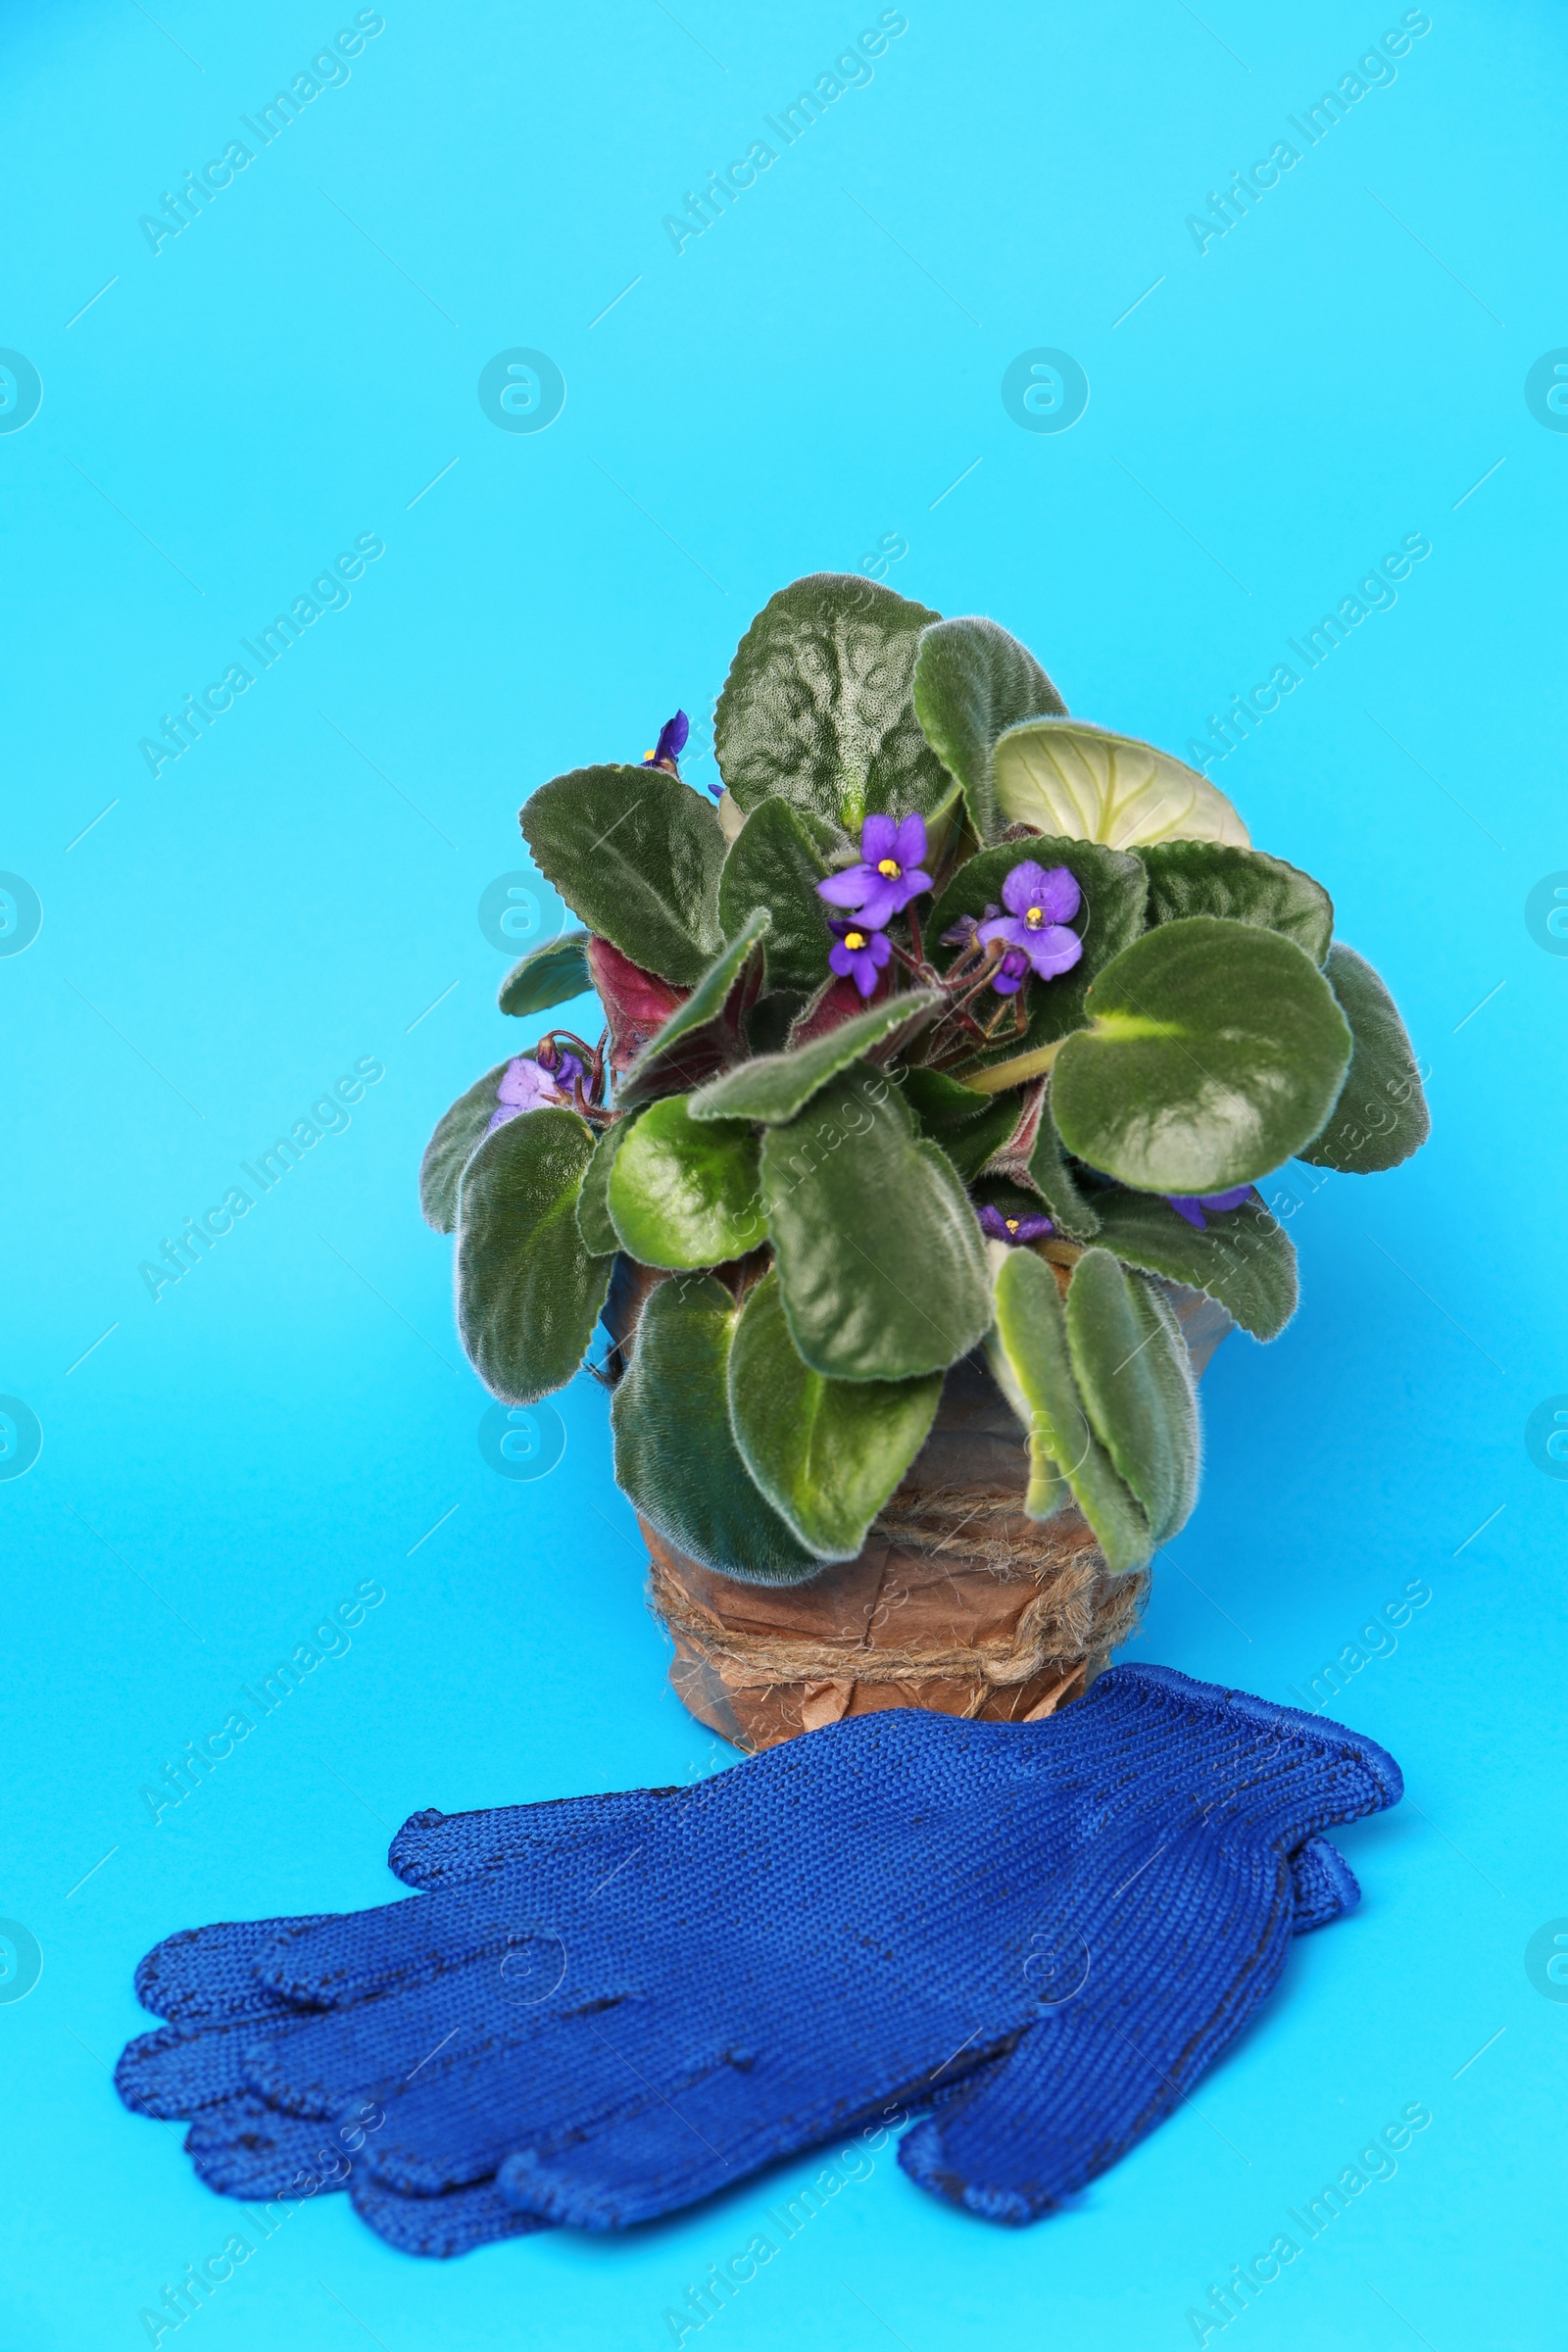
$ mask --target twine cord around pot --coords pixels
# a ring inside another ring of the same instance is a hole
[[[657,1555],[652,1560],[651,1599],[658,1616],[701,1652],[738,1668],[745,1682],[789,1684],[836,1681],[893,1684],[927,1678],[983,1679],[993,1686],[1020,1685],[1052,1663],[1104,1654],[1127,1639],[1148,1587],[1147,1573],[1113,1576],[1081,1527],[1075,1539],[1047,1522],[1020,1535],[1003,1533],[997,1522],[1004,1515],[1018,1527],[1017,1494],[964,1491],[926,1493],[898,1497],[873,1527],[871,1538],[951,1565],[956,1580],[968,1573],[1038,1588],[1007,1633],[974,1642],[904,1647],[872,1642],[870,1626],[836,1640],[807,1639],[780,1631],[749,1632],[726,1623],[701,1602]]]

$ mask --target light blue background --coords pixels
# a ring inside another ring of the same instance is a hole
[[[1568,968],[1525,929],[1529,889],[1568,862],[1562,749],[1565,436],[1527,412],[1526,369],[1567,339],[1561,11],[1438,0],[1428,35],[1231,232],[1200,255],[1183,222],[1399,18],[1374,4],[909,5],[907,32],[678,258],[660,221],[839,55],[876,8],[616,0],[591,11],[396,1],[356,66],[156,257],[137,219],[299,71],[353,9],[58,0],[8,11],[0,48],[10,237],[0,332],[43,376],[39,415],[0,442],[5,750],[0,860],[40,894],[41,934],[1,967],[8,1134],[1,1385],[39,1416],[42,1456],[0,1494],[6,1565],[6,1831],[0,1907],[42,1945],[42,1981],[0,2014],[8,2199],[5,2352],[142,2344],[137,2312],[242,2223],[193,2180],[176,2133],[122,2111],[107,2070],[134,2031],[133,1960],[178,1925],[383,1899],[386,1836],[407,1813],[699,1776],[725,1758],[668,1695],[630,1513],[612,1488],[604,1397],[583,1381],[562,1398],[565,1458],[537,1484],[494,1476],[475,1441],[486,1400],[452,1336],[448,1245],[418,1222],[414,1176],[438,1112],[525,1035],[493,1008],[505,958],[478,931],[480,893],[522,859],[514,812],[534,784],[579,760],[640,756],[679,701],[703,755],[730,649],[776,586],[906,543],[888,583],[948,612],[989,612],[1033,645],[1079,714],[1180,750],[1409,531],[1432,555],[1214,773],[1266,846],[1331,885],[1343,933],[1385,971],[1431,1069],[1432,1146],[1396,1175],[1298,1187],[1304,1305],[1277,1347],[1227,1342],[1205,1383],[1207,1485],[1132,1652],[1288,1699],[1413,1577],[1433,1597],[1338,1704],[1402,1760],[1410,1802],[1344,1839],[1367,1890],[1357,1917],[1296,1948],[1280,1998],[1187,2108],[1066,2213],[1014,2236],[938,2207],[880,2157],[710,2324],[704,2345],[1181,2347],[1187,2314],[1410,2101],[1433,2125],[1234,2325],[1249,2347],[1534,2347],[1561,2331],[1560,2132],[1568,2013],[1526,1981],[1526,1941],[1568,1904],[1562,1833],[1563,1490],[1526,1456],[1527,1416],[1565,1390],[1562,1034]],[[615,2244],[553,2234],[440,2267],[394,2256],[334,2197],[302,2210],[217,2293],[198,2323],[205,2347],[648,2347],[672,2340],[662,2318],[806,2166]],[[152,779],[136,744],[362,532],[387,552],[196,747]],[[155,1305],[136,1269],[360,1056],[386,1068],[352,1115]],[[156,1828],[138,1792],[365,1578],[387,1592],[357,1635]],[[999,397],[1007,363],[1039,344],[1068,350],[1093,389],[1070,432],[1020,431]],[[475,396],[487,360],[539,347],[564,371],[565,410],[539,435],[496,430]]]

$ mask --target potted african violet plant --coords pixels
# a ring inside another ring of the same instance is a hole
[[[642,765],[591,764],[541,785],[520,812],[532,858],[583,925],[524,957],[501,987],[501,1009],[527,1018],[596,990],[606,1024],[596,1042],[558,1027],[476,1082],[439,1123],[421,1171],[426,1218],[457,1237],[457,1315],[467,1354],[495,1396],[525,1406],[572,1379],[604,1318],[616,1478],[641,1518],[682,1698],[705,1721],[751,1747],[871,1706],[912,1703],[1011,1720],[1040,1715],[1079,1691],[1133,1623],[1152,1555],[1194,1508],[1200,1453],[1194,1375],[1231,1325],[1272,1340],[1296,1305],[1294,1248],[1252,1187],[1293,1155],[1357,1174],[1394,1166],[1422,1143],[1428,1118],[1406,1032],[1376,972],[1335,935],[1330,897],[1309,875],[1253,848],[1236,808],[1202,776],[1151,746],[1072,718],[1033,656],[989,619],[947,619],[865,580],[818,574],[777,594],[743,638],[716,708],[717,804],[679,777],[687,722],[677,713]]]

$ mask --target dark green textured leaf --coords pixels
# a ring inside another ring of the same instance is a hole
[[[929,919],[926,937],[935,943],[963,916],[982,918],[988,906],[1001,906],[1003,883],[1014,865],[1032,860],[1048,870],[1066,865],[1080,886],[1084,906],[1073,925],[1084,940],[1084,955],[1073,969],[1049,982],[1030,976],[1023,997],[1029,1024],[1022,1038],[1007,1035],[978,1052],[959,1073],[972,1085],[978,1085],[977,1071],[1013,1073],[1002,1083],[1017,1083],[1038,1073],[1023,1064],[1049,1045],[1086,1025],[1085,999],[1095,976],[1138,936],[1143,927],[1147,878],[1136,857],[1083,840],[1042,837],[1006,844],[980,853],[958,868]],[[974,1016],[986,1021],[1002,1002],[987,990],[970,1008]],[[950,968],[960,950],[934,948],[944,969]]]
[[[607,1196],[611,1169],[617,1152],[629,1133],[633,1121],[623,1116],[600,1133],[585,1173],[575,1211],[577,1226],[585,1247],[595,1255],[613,1255],[621,1246],[610,1215]]]
[[[943,1002],[939,991],[911,991],[884,1001],[867,1012],[855,1016],[810,1044],[786,1053],[758,1057],[700,1089],[693,1099],[693,1115],[698,1119],[740,1118],[777,1125],[793,1118],[833,1076],[890,1039],[911,1034]]]
[[[1351,1028],[1354,1050],[1345,1085],[1327,1123],[1297,1156],[1346,1172],[1368,1173],[1391,1169],[1412,1154],[1426,1140],[1431,1126],[1415,1055],[1394,1001],[1374,968],[1345,944],[1336,942],[1329,956],[1325,974]]]
[[[716,900],[725,843],[713,806],[664,769],[606,763],[578,769],[545,783],[525,804],[519,819],[535,862],[591,932],[610,941],[636,964],[680,987],[697,983],[721,946]]]
[[[1289,1237],[1255,1196],[1233,1211],[1202,1210],[1206,1230],[1197,1231],[1162,1199],[1115,1187],[1096,1194],[1101,1242],[1125,1262],[1205,1293],[1219,1301],[1239,1326],[1265,1343],[1279,1335],[1294,1313],[1298,1298],[1296,1254]]]
[[[900,1483],[926,1439],[944,1385],[940,1374],[900,1383],[826,1379],[804,1364],[789,1333],[777,1273],[770,1272],[746,1300],[731,1351],[728,1376],[731,1425],[751,1476],[803,1542],[820,1556],[844,1561],[858,1557],[876,1515]]]
[[[588,968],[586,951],[589,934],[581,930],[566,933],[535,950],[514,966],[501,984],[497,1001],[502,1013],[521,1017],[542,1011],[589,991],[593,985]]]
[[[662,1536],[709,1569],[749,1582],[798,1584],[818,1573],[823,1562],[802,1544],[753,1482],[732,1434],[728,1408],[728,1362],[740,1311],[724,1286],[710,1276],[676,1277],[658,1286],[642,1310],[631,1366],[617,1387],[612,1404],[615,1480],[644,1518]]]
[[[727,938],[737,936],[755,907],[766,907],[773,921],[764,946],[767,989],[810,993],[820,986],[828,971],[827,955],[833,940],[827,926],[830,909],[816,894],[816,885],[829,871],[828,856],[845,841],[837,829],[791,807],[786,801],[775,799],[764,802],[747,820],[726,858],[719,884],[719,917]]]
[[[668,1017],[616,1087],[616,1102],[624,1109],[668,1093],[689,1091],[738,1059],[744,1052],[744,1023],[761,986],[762,946],[771,919],[764,908],[750,914],[739,936],[722,952],[682,1004]]]
[[[1041,1196],[1059,1232],[1078,1243],[1092,1241],[1101,1228],[1097,1204],[1079,1184],[1066,1160],[1052,1110],[1048,1081],[1036,1137],[1029,1163],[1029,1180]]]
[[[689,1098],[674,1095],[658,1102],[638,1118],[612,1161],[608,1186],[608,1207],[620,1246],[643,1264],[679,1270],[711,1266],[743,1255],[766,1240],[766,1228],[760,1204],[758,1146],[749,1126],[736,1120],[697,1125],[689,1115]]]
[[[1320,967],[1328,954],[1333,930],[1333,906],[1327,892],[1307,874],[1278,858],[1221,842],[1178,840],[1146,846],[1137,852],[1149,875],[1147,919],[1150,927],[1200,914],[1256,924],[1292,938]]]
[[[962,617],[936,622],[922,634],[913,684],[913,708],[926,739],[961,786],[972,824],[982,843],[996,843],[1004,825],[997,807],[993,769],[994,746],[1004,729],[1036,715],[1065,715],[1065,706],[1043,668],[1020,643],[989,618]]]
[[[921,1133],[942,1148],[965,1183],[970,1183],[1017,1130],[1022,1101],[1017,1094],[980,1095],[939,1071],[916,1065],[903,1071],[898,1083],[906,1101],[914,1113]]]
[[[1164,1543],[1185,1524],[1197,1499],[1200,1468],[1198,1406],[1187,1349],[1171,1307],[1142,1275],[1127,1273],[1106,1249],[1087,1250],[1074,1266],[1066,1299],[1066,1323],[1073,1369],[1092,1423],[1116,1471],[1146,1512],[1154,1545]]]
[[[996,1377],[1029,1435],[1031,1477],[1025,1507],[1029,1516],[1046,1519],[1064,1506],[1070,1493],[1091,1527],[1109,1567],[1118,1573],[1147,1564],[1152,1548],[1147,1518],[1095,1434],[1073,1370],[1065,1318],[1052,1267],[1028,1248],[1010,1249],[994,1244],[996,1322],[988,1351]]]
[[[1063,1144],[1079,1158],[1142,1191],[1188,1195],[1215,1192],[1256,1179],[1280,1165],[1320,1130],[1338,1097],[1349,1059],[1350,1034],[1327,982],[1293,940],[1250,924],[1200,915],[1162,925],[1141,937],[1099,974],[1087,998],[1093,1028],[1067,1039],[1054,1067],[1053,1110]]]
[[[439,1232],[452,1233],[457,1223],[459,1187],[464,1168],[485,1133],[499,1102],[498,1087],[510,1063],[504,1059],[477,1081],[443,1115],[432,1135],[421,1161],[419,1187],[421,1212],[426,1222]]]
[[[741,641],[715,711],[715,756],[726,785],[739,806],[750,812],[774,796],[857,834],[867,811],[935,813],[955,797],[956,787],[923,737],[913,712],[910,689],[921,630],[941,616],[862,577],[822,573],[798,580],[772,598]]]
[[[836,1378],[904,1380],[944,1368],[978,1343],[992,1319],[983,1240],[973,1211],[951,1164],[935,1145],[916,1140],[912,1119],[889,1077],[862,1061],[833,1079],[797,1119],[766,1131],[762,1148],[763,1186],[789,1326],[797,1347],[810,1368]]]
[[[609,1286],[612,1260],[589,1254],[576,1226],[575,1206],[594,1142],[588,1126],[573,1110],[550,1106],[523,1113],[487,1136],[467,1165],[462,1185],[457,1244],[457,1307],[462,1344],[486,1387],[505,1402],[527,1404],[566,1384],[582,1361]]]

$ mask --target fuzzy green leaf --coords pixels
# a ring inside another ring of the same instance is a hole
[[[611,1217],[607,1199],[610,1173],[618,1151],[630,1132],[632,1120],[621,1116],[599,1135],[585,1173],[575,1211],[578,1233],[592,1255],[613,1255],[621,1246]]]
[[[589,934],[581,930],[569,932],[534,950],[514,966],[503,981],[497,996],[501,1012],[521,1018],[552,1007],[589,991],[593,985],[588,968],[586,951]]]
[[[465,1170],[460,1199],[457,1252],[457,1308],[462,1343],[481,1380],[502,1400],[525,1405],[565,1385],[581,1364],[607,1293],[612,1260],[589,1253],[578,1230],[574,1211],[594,1142],[587,1124],[572,1110],[548,1105],[519,1115],[484,1139]]]
[[[1073,1369],[1092,1423],[1116,1471],[1146,1512],[1155,1546],[1177,1534],[1198,1499],[1200,1441],[1196,1392],[1189,1358],[1176,1317],[1164,1298],[1141,1274],[1128,1274],[1106,1249],[1087,1250],[1074,1266],[1066,1300],[1066,1323]]]
[[[936,622],[921,637],[913,683],[913,708],[927,741],[961,786],[973,828],[983,843],[995,843],[1005,825],[997,806],[993,768],[994,746],[1004,730],[1034,715],[1065,715],[1065,706],[1046,672],[1026,649],[998,624],[981,617],[962,617]]]
[[[831,852],[845,844],[838,829],[776,799],[764,802],[748,819],[726,858],[719,884],[719,915],[726,937],[737,937],[754,908],[765,907],[772,917],[765,947],[766,987],[771,991],[813,992],[825,978],[831,938],[827,925],[829,909],[816,892],[816,884],[828,874]]]
[[[1017,1094],[980,1095],[941,1072],[916,1065],[905,1070],[897,1083],[914,1114],[922,1134],[942,1148],[965,1183],[970,1184],[1015,1132],[1020,1118],[1021,1098]]]
[[[674,1269],[704,1268],[733,1259],[760,1246],[767,1234],[760,1206],[758,1146],[749,1126],[737,1121],[696,1123],[689,1117],[689,1097],[671,1095],[658,1102],[638,1118],[613,1158],[608,1181],[608,1208],[619,1245],[642,1264]]]
[[[1097,1204],[1079,1185],[1063,1152],[1052,1110],[1048,1081],[1029,1165],[1029,1181],[1040,1195],[1060,1233],[1079,1243],[1092,1241],[1101,1228]]]
[[[695,985],[722,945],[715,901],[725,843],[713,806],[669,772],[654,767],[605,763],[568,772],[540,787],[523,807],[519,820],[536,864],[592,933],[610,941],[635,963],[678,986]]]
[[[857,835],[867,811],[936,813],[956,797],[956,787],[926,742],[913,713],[910,689],[922,629],[941,616],[862,577],[822,573],[797,580],[772,598],[741,641],[716,708],[715,756],[726,785],[740,807],[750,812],[774,796]]]
[[[689,1091],[738,1059],[745,1053],[744,1024],[761,985],[763,942],[771,920],[764,907],[751,913],[738,937],[724,949],[688,997],[665,1021],[616,1087],[616,1102],[623,1110],[669,1093]]]
[[[709,1569],[749,1582],[795,1584],[816,1575],[824,1562],[804,1545],[752,1480],[732,1434],[728,1406],[728,1363],[740,1312],[726,1288],[711,1276],[676,1277],[658,1286],[643,1308],[630,1367],[616,1388],[612,1405],[615,1480],[637,1510],[661,1535]]]
[[[805,1365],[790,1336],[777,1272],[770,1272],[747,1298],[731,1350],[728,1379],[731,1426],[752,1478],[804,1543],[820,1556],[845,1561],[858,1556],[873,1519],[899,1485],[926,1439],[941,1396],[941,1374],[900,1383],[828,1379]]]
[[[1150,845],[1137,852],[1149,874],[1148,922],[1151,927],[1195,915],[1209,915],[1260,925],[1292,938],[1319,967],[1329,953],[1334,915],[1329,894],[1307,874],[1281,859],[1221,842],[1179,840]]]
[[[834,1076],[879,1046],[913,1033],[944,1003],[939,991],[911,991],[889,999],[798,1050],[758,1057],[701,1088],[693,1099],[693,1115],[698,1119],[742,1118],[775,1126],[794,1118]]]
[[[994,1245],[996,1321],[988,1351],[997,1379],[1029,1435],[1031,1477],[1025,1506],[1028,1516],[1047,1519],[1074,1498],[1094,1533],[1108,1566],[1117,1573],[1146,1565],[1152,1549],[1148,1520],[1095,1434],[1073,1370],[1065,1318],[1053,1270],[1034,1250]]]
[[[995,1044],[978,1050],[961,1074],[1020,1060],[1087,1024],[1085,1003],[1089,987],[1102,967],[1140,936],[1144,921],[1147,877],[1138,858],[1080,839],[1056,837],[1017,841],[979,853],[958,868],[927,922],[927,937],[935,943],[963,916],[981,918],[989,906],[1000,906],[1004,878],[1016,864],[1032,860],[1047,869],[1066,865],[1079,884],[1084,905],[1072,927],[1082,936],[1085,951],[1078,964],[1053,980],[1029,977],[1023,998],[1028,1026],[1022,1037],[1012,1034],[1008,1022]],[[969,1009],[983,1021],[995,1013],[1003,1002],[986,990]],[[935,952],[947,970],[961,951],[937,947]]]
[[[438,1123],[423,1155],[419,1173],[420,1210],[426,1222],[439,1232],[451,1233],[457,1224],[459,1188],[465,1167],[486,1132],[499,1102],[498,1087],[510,1063],[504,1060],[484,1075],[454,1102]]]
[[[1228,799],[1197,771],[1153,746],[1065,717],[1029,721],[1003,734],[994,753],[995,793],[1003,823],[1024,822],[1047,834],[1076,836],[1123,849],[1175,838],[1221,841],[1249,847],[1248,830]]]
[[[1336,942],[1329,956],[1325,974],[1352,1031],[1353,1053],[1346,1083],[1327,1123],[1297,1155],[1307,1161],[1357,1174],[1384,1171],[1400,1163],[1424,1144],[1431,1127],[1417,1061],[1394,1001],[1374,968],[1346,945]]]
[[[1066,1040],[1053,1069],[1052,1106],[1063,1144],[1079,1158],[1140,1191],[1185,1195],[1216,1192],[1254,1180],[1277,1167],[1320,1131],[1338,1097],[1350,1055],[1350,1033],[1327,982],[1293,940],[1250,924],[1200,915],[1162,925],[1139,938],[1098,975],[1086,1000],[1095,1026]]]
[[[1196,1230],[1162,1199],[1115,1187],[1096,1194],[1101,1243],[1127,1263],[1207,1294],[1221,1303],[1240,1327],[1264,1343],[1278,1336],[1293,1315],[1298,1299],[1296,1252],[1289,1237],[1255,1195],[1233,1211],[1203,1210],[1204,1230]]]
[[[983,1242],[975,1215],[951,1163],[936,1146],[916,1139],[913,1120],[887,1075],[863,1060],[835,1077],[797,1119],[767,1130],[762,1145],[762,1183],[790,1329],[799,1350],[811,1369],[836,1378],[904,1380],[945,1368],[978,1343],[991,1319]]]

